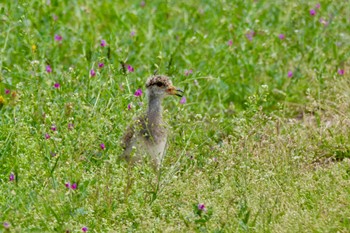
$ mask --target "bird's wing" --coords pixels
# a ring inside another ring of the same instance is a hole
[[[124,150],[122,155],[120,156],[123,158],[127,160],[128,161],[130,161],[130,158],[132,150],[135,145],[137,140],[137,136],[141,134],[139,133],[142,133],[142,128],[145,128],[145,121],[144,117],[140,117],[135,119],[134,118],[134,123],[129,126],[125,132],[123,136],[121,141],[121,145]]]
[[[134,125],[130,125],[125,132],[123,136],[121,141],[121,145],[124,151],[123,152],[121,156],[121,158],[126,159],[128,162],[130,159],[130,155],[135,142],[135,129]]]

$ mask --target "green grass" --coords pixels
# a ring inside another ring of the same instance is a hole
[[[140,1],[50,1],[7,1],[0,4],[0,224],[8,223],[10,227],[0,226],[0,232],[81,232],[85,225],[89,232],[350,232],[350,149],[349,58],[350,2],[321,1],[315,17],[308,12],[319,2],[298,1],[147,1],[143,8]],[[146,96],[135,97],[134,93],[139,87],[145,92],[144,83],[156,71],[171,77],[175,85],[185,90],[186,104],[180,104],[177,98],[169,97],[163,103],[170,130],[169,146],[159,179],[147,161],[130,169],[118,158],[121,153],[120,140],[124,130],[133,118],[145,110]],[[128,64],[135,68],[135,72],[129,72],[120,64]],[[76,190],[65,188],[67,182],[78,184]],[[54,41],[54,35],[62,35],[62,41]],[[205,204],[205,211],[197,210],[200,203]],[[253,32],[254,36],[250,41],[245,35]],[[106,47],[99,46],[103,38],[107,43]],[[47,64],[53,69],[51,73],[46,72]],[[327,27],[320,22],[321,18],[328,22]],[[105,65],[101,70],[97,67],[101,61]],[[89,75],[91,69],[96,71],[95,77]],[[346,70],[344,75],[337,74],[340,69]],[[293,77],[288,79],[288,71],[293,71]],[[185,71],[191,69],[193,73],[185,76]],[[55,132],[51,130],[52,124],[58,128]],[[279,34],[284,34],[286,39],[279,39]],[[59,83],[61,88],[54,88],[54,83]],[[105,151],[100,148],[102,142],[106,147]],[[74,125],[73,129],[67,128],[70,123]]]

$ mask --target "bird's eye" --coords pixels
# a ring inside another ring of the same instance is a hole
[[[159,87],[165,86],[162,84],[164,83],[159,82],[158,82],[155,84]]]

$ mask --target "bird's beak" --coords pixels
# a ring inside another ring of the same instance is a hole
[[[183,96],[183,93],[184,91],[173,86],[172,86],[167,89],[167,93],[170,95],[175,95],[181,97]]]

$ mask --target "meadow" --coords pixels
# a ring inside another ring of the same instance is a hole
[[[0,3],[0,232],[319,232],[350,232],[350,82],[349,78],[350,28],[350,1],[286,1],[190,0],[186,1],[162,0],[147,1],[13,0]],[[170,77],[175,85],[184,90],[184,98],[168,97],[163,101],[164,113],[170,132],[167,154],[163,162],[161,176],[157,176],[147,160],[131,168],[119,157],[122,152],[120,140],[128,124],[146,109],[145,81],[156,72]]]

